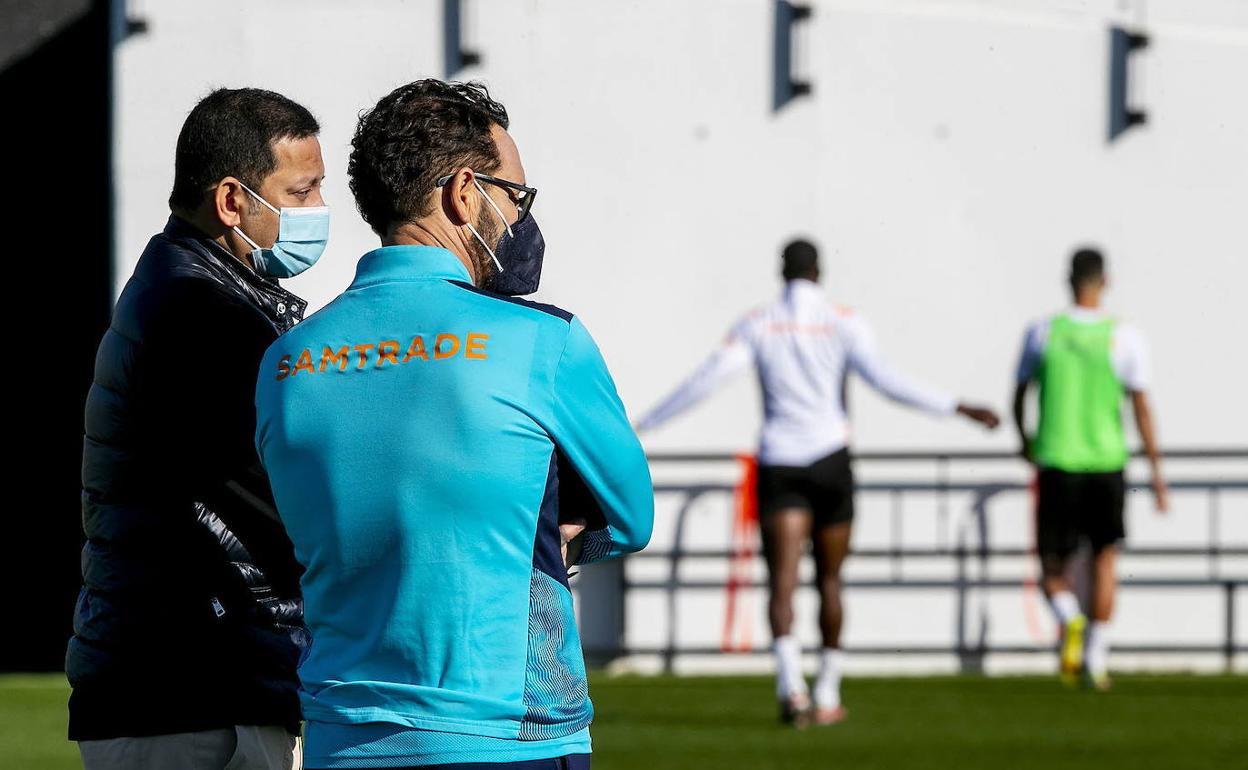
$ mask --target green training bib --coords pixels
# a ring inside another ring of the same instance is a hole
[[[1112,368],[1111,351],[1115,321],[1111,319],[1089,323],[1079,323],[1063,314],[1052,319],[1047,344],[1038,373],[1040,389],[1040,419],[1034,447],[1034,456],[1039,465],[1069,472],[1108,472],[1120,470],[1125,466],[1128,455],[1120,410],[1125,387]]]

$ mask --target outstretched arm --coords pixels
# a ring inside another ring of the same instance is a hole
[[[847,339],[850,367],[874,389],[894,401],[934,414],[947,415],[956,413],[982,424],[991,429],[999,425],[999,417],[989,408],[959,402],[953,397],[912,381],[891,367],[879,354],[870,331],[862,321],[858,321],[852,325]]]
[[[652,429],[694,406],[751,364],[752,356],[749,345],[735,332],[685,381],[655,407],[636,421],[636,428],[639,432]]]
[[[1136,423],[1150,466],[1153,491],[1157,510],[1163,513],[1169,510],[1168,488],[1161,467],[1161,459],[1156,439],[1155,430],[1150,402],[1145,392],[1133,390],[1131,396]]]

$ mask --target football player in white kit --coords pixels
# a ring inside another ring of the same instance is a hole
[[[782,252],[784,291],[777,300],[739,320],[723,344],[683,384],[636,423],[638,431],[650,430],[699,402],[734,375],[754,365],[763,391],[764,420],[758,450],[758,507],[764,554],[769,568],[769,615],[777,672],[777,690],[782,720],[796,724],[833,724],[847,717],[840,701],[842,608],[840,571],[849,548],[854,505],[844,385],[851,371],[892,400],[938,415],[960,414],[991,429],[1000,422],[992,409],[964,404],[952,397],[912,382],[890,368],[878,355],[870,328],[858,314],[830,304],[820,285],[817,249],[805,240],[790,242]],[[821,602],[820,623],[823,645],[812,699],[800,666],[800,645],[792,635],[792,598],[798,583],[799,560],[807,538],[812,540]]]

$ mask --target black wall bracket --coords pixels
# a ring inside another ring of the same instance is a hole
[[[149,32],[149,26],[147,18],[131,15],[129,11],[129,3],[124,0],[111,0],[109,4],[110,18],[110,31],[112,42],[116,44],[134,36],[143,35]]]
[[[1131,70],[1131,53],[1148,47],[1149,37],[1141,33],[1134,33],[1120,27],[1110,27],[1110,38],[1108,112],[1108,141],[1112,142],[1130,127],[1147,123],[1147,113],[1141,110],[1133,109],[1129,104],[1129,74]]]
[[[444,67],[446,78],[451,78],[464,68],[482,63],[479,52],[465,50],[463,46],[463,10],[464,0],[443,0],[443,35]]]
[[[773,91],[773,110],[777,112],[796,97],[811,94],[812,87],[809,81],[795,79],[793,69],[794,38],[795,28],[798,22],[808,20],[813,13],[810,5],[796,5],[785,0],[776,0],[775,5]]]

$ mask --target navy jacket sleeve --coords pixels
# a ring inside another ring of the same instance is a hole
[[[578,563],[584,564],[642,550],[649,541],[654,519],[653,487],[644,451],[630,424],[614,383],[598,348],[581,322],[575,317],[571,319],[567,340],[555,373],[552,412],[549,428],[563,460],[572,467],[597,506],[597,511],[563,511],[564,518],[581,516],[591,522]]]

